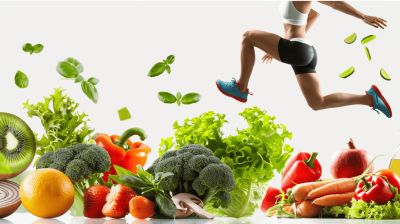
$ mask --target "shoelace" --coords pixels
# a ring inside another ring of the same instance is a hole
[[[228,87],[233,88],[235,84],[236,80],[235,78],[232,78],[231,82],[225,82],[226,87]]]

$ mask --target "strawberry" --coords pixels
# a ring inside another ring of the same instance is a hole
[[[113,185],[110,192],[107,196],[106,199],[107,203],[103,206],[102,211],[102,212],[106,217],[115,218],[122,218],[126,216],[126,215],[129,211],[129,201],[133,198],[137,196],[136,192],[132,189],[124,185],[120,184],[116,185]]]
[[[95,185],[90,187],[85,191],[83,199],[84,201],[84,216],[88,218],[101,218],[105,217],[102,212],[102,207],[103,209],[104,204],[106,204],[106,197],[110,192],[110,188],[107,187],[102,185]]]

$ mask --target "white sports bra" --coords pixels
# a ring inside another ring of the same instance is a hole
[[[299,12],[294,6],[292,1],[282,1],[279,8],[280,13],[283,18],[283,22],[286,23],[293,25],[300,26],[306,25],[307,23],[308,13],[306,14]]]

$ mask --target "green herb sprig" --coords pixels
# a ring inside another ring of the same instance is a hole
[[[163,62],[159,62],[154,65],[150,70],[148,74],[149,77],[155,77],[161,75],[166,70],[169,75],[171,72],[170,64],[172,64],[175,60],[175,56],[173,55],[169,55],[166,60],[163,60]]]
[[[44,46],[41,44],[37,44],[33,46],[32,44],[28,43],[27,43],[23,45],[22,48],[24,52],[29,52],[31,56],[34,53],[39,53],[43,50]]]
[[[201,95],[197,93],[192,92],[187,94],[182,97],[182,95],[179,91],[175,96],[172,94],[168,92],[159,92],[158,94],[158,98],[161,102],[169,104],[172,104],[176,102],[179,107],[181,104],[187,104],[185,105],[196,103],[200,101],[201,99]]]
[[[113,165],[118,175],[110,175],[109,177],[113,180],[119,184],[123,184],[127,186],[132,188],[138,195],[143,196],[154,202],[158,207],[160,213],[164,215],[172,218],[176,218],[176,207],[171,198],[171,195],[167,194],[160,186],[161,180],[167,177],[175,175],[173,173],[169,172],[164,173],[160,172],[155,175],[155,177],[151,174],[145,171],[141,165],[137,165],[137,175],[130,171],[116,165]]]
[[[98,96],[97,88],[94,86],[99,83],[99,79],[92,77],[87,80],[85,80],[83,76],[79,75],[84,71],[82,63],[78,61],[78,60],[71,57],[70,57],[62,61],[60,61],[57,65],[56,69],[59,74],[64,77],[68,80],[74,80],[76,84],[77,83],[81,83],[81,86],[82,90],[87,96],[90,99],[96,104],[97,104],[99,95]]]

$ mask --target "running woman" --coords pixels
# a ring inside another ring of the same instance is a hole
[[[224,94],[241,102],[247,102],[247,98],[250,93],[248,87],[249,81],[255,61],[255,54],[254,47],[261,49],[266,53],[261,60],[266,63],[270,62],[274,59],[292,66],[301,90],[309,106],[314,110],[319,110],[358,104],[369,106],[379,114],[378,110],[385,114],[388,118],[392,117],[392,112],[390,106],[383,96],[380,90],[374,84],[366,93],[366,95],[360,95],[345,93],[335,93],[323,96],[321,92],[319,78],[316,72],[317,58],[317,54],[315,49],[311,42],[306,38],[306,34],[319,17],[319,13],[311,8],[312,1],[282,1],[279,8],[281,14],[283,18],[283,24],[285,32],[285,37],[283,38],[275,34],[258,30],[250,30],[245,32],[242,39],[241,58],[241,73],[238,81],[234,78],[230,81],[225,81],[217,80],[216,83],[219,90]],[[376,28],[382,28],[386,27],[386,20],[378,17],[365,15],[354,8],[346,2],[330,1],[321,1],[321,3],[341,12],[351,15]]]

